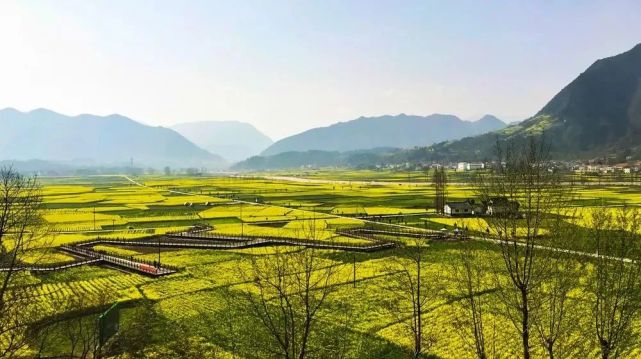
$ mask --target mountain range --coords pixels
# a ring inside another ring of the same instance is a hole
[[[205,121],[201,122],[191,122],[178,124],[170,127],[200,147],[212,153],[221,155],[227,160],[233,162],[242,160],[258,154],[274,143],[271,139],[259,131],[252,125],[247,123],[234,121]]]
[[[618,160],[641,159],[641,43],[626,52],[596,61],[557,94],[531,118],[508,125],[490,114],[474,122],[463,121],[454,115],[435,114],[423,117],[402,114],[394,116],[365,117],[320,128],[315,128],[273,143],[251,125],[237,122],[201,122],[178,124],[172,129],[145,125],[120,115],[99,116],[91,115],[66,116],[46,109],[23,112],[10,108],[0,110],[0,161],[72,161],[76,163],[127,165],[132,157],[136,165],[223,168],[228,164],[218,153],[234,162],[263,150],[261,154],[240,162],[233,168],[242,169],[259,169],[297,167],[312,164],[317,165],[366,166],[382,163],[483,160],[490,158],[497,141],[522,141],[533,136],[544,136],[555,158],[564,159],[614,157]]]
[[[557,94],[532,117],[478,135],[464,135],[426,146],[384,153],[371,153],[365,158],[361,152],[358,162],[352,155],[347,158],[326,154],[327,158],[335,157],[339,165],[348,162],[357,162],[360,167],[383,163],[469,161],[485,160],[492,157],[497,141],[508,141],[519,142],[531,137],[543,137],[550,148],[552,156],[557,159],[587,159],[608,157],[611,161],[620,162],[628,159],[641,160],[641,43],[626,52],[596,61]],[[241,168],[252,163],[264,166],[271,163],[283,164],[283,157],[296,159],[292,167],[304,162],[304,156],[288,153],[277,161],[268,159],[247,161],[236,166]],[[319,153],[314,153],[314,160],[319,159]]]
[[[222,168],[227,165],[223,159],[200,148],[173,130],[162,127],[147,126],[120,115],[98,116],[86,114],[70,117],[45,109],[39,109],[24,113],[11,108],[0,110],[0,160],[25,161],[35,159],[47,161],[70,161],[89,164],[130,164],[132,158],[136,166],[166,166]]]
[[[350,121],[337,123],[327,127],[316,128],[279,140],[260,154],[266,156],[287,152],[317,150],[342,152],[369,149],[378,147],[409,148],[417,146],[427,146],[438,142],[476,135],[500,129],[507,125],[493,115],[487,115],[475,122],[464,121],[454,115],[434,114],[427,116],[417,116],[401,114],[396,116],[362,117]]]

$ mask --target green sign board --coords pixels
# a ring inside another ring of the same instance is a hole
[[[118,332],[119,328],[119,313],[118,302],[117,302],[112,306],[99,317],[99,343],[101,347],[112,337]]]

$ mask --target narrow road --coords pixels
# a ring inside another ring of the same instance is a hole
[[[600,257],[598,253],[586,252],[567,249],[564,249],[546,246],[537,245],[533,245],[532,248],[540,250],[556,252],[582,257],[596,258]],[[525,247],[526,243],[521,242],[507,241],[502,241],[498,239],[488,238],[476,236],[469,236],[470,239],[492,243],[500,246],[503,245],[507,245],[511,246],[516,245],[521,247]],[[616,257],[612,256],[600,256],[609,260],[615,260],[622,261],[626,263],[631,263],[635,260],[628,258]]]
[[[420,187],[426,187],[431,185],[431,183],[421,182],[386,181],[381,181],[345,180],[340,180],[320,179],[285,176],[261,176],[259,177],[271,180],[305,183],[333,184],[348,185],[361,185],[396,186],[400,185]],[[447,184],[458,185],[455,183],[449,183]],[[242,177],[241,175],[236,177]],[[466,185],[465,183],[460,185]]]

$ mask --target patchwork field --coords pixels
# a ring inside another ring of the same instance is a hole
[[[406,230],[413,228],[451,232],[456,228],[466,229],[471,233],[483,234],[487,227],[482,219],[438,217],[433,210],[433,188],[420,175],[409,173],[415,183],[388,183],[302,182],[250,177],[195,177],[191,178],[104,176],[76,178],[42,178],[45,216],[51,231],[23,256],[24,263],[64,264],[74,261],[74,257],[56,250],[60,245],[100,238],[132,240],[167,233],[184,231],[196,225],[207,229],[206,234],[285,237],[333,243],[362,244],[368,241],[341,235],[338,230],[363,226],[371,221]],[[269,353],[250,347],[234,347],[222,322],[229,309],[231,294],[247,293],[248,258],[273,256],[276,251],[298,251],[300,247],[267,247],[229,250],[163,249],[101,245],[94,248],[130,258],[161,262],[179,268],[177,273],[157,279],[102,266],[83,266],[55,272],[20,272],[20,280],[42,295],[41,300],[50,304],[43,317],[61,315],[64,307],[57,304],[69,297],[79,295],[94,299],[81,304],[89,311],[117,301],[122,303],[123,327],[135,316],[136,308],[147,302],[168,323],[178,325],[193,338],[210,343],[221,357],[235,353],[243,357],[269,357]],[[406,358],[410,349],[405,322],[382,309],[389,298],[383,290],[396,262],[406,259],[410,247],[371,253],[357,253],[335,250],[319,250],[326,265],[335,267],[338,274],[329,285],[337,288],[318,319],[343,336],[355,349],[348,357]],[[488,266],[501,260],[495,244],[477,241],[461,242],[443,242],[431,241],[427,250],[427,278],[443,287],[424,319],[429,324],[430,354],[444,358],[472,357],[456,325],[458,295],[452,274],[452,264],[462,247],[473,247],[484,253]],[[582,186],[574,203],[583,217],[595,203],[613,206],[641,206],[641,189],[624,185]],[[511,358],[518,354],[519,344],[514,342],[514,329],[505,319],[491,314],[492,324],[497,329],[494,341],[497,357]],[[408,174],[381,174],[374,171],[347,173],[328,172],[314,173],[311,178],[360,180],[403,181]],[[461,183],[448,189],[449,200],[462,200],[474,196],[474,187]],[[234,324],[237,332],[250,332],[261,325],[256,320],[239,315],[243,320]],[[46,355],[57,355],[71,344],[59,337]],[[585,343],[586,351],[593,353],[592,341]],[[534,350],[538,357],[544,354],[538,345]]]

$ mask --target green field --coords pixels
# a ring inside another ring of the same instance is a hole
[[[23,256],[25,263],[69,263],[74,258],[55,249],[60,245],[100,238],[134,239],[187,229],[195,225],[210,225],[214,233],[293,237],[340,243],[357,243],[361,240],[338,235],[337,229],[361,226],[373,219],[388,225],[450,231],[458,227],[482,234],[486,227],[483,220],[438,217],[433,210],[433,188],[424,182],[414,184],[299,182],[251,177],[196,177],[192,178],[97,176],[80,178],[42,178],[46,220],[51,232]],[[55,304],[70,296],[86,294],[92,298],[107,292],[109,298],[82,303],[84,309],[90,311],[115,301],[122,301],[124,329],[144,303],[152,308],[165,325],[178,325],[187,337],[221,357],[231,357],[233,352],[243,357],[271,357],[268,351],[248,344],[251,340],[238,340],[240,347],[231,345],[221,321],[229,309],[228,296],[252,290],[241,273],[249,271],[245,258],[273,256],[275,247],[236,250],[161,249],[161,261],[179,268],[178,273],[157,279],[98,266],[84,266],[46,274],[25,272],[20,274],[20,283],[41,294],[40,301],[49,303],[42,317],[64,315],[64,306]],[[333,250],[319,251],[326,265],[336,267],[339,274],[330,285],[337,287],[318,319],[352,344],[347,357],[401,358],[408,356],[410,345],[403,322],[381,309],[388,298],[383,290],[396,259],[404,259],[410,247],[371,253],[355,253]],[[453,285],[452,266],[461,247],[470,246],[481,251],[489,264],[501,260],[495,244],[479,242],[442,242],[432,241],[426,251],[427,277],[445,286],[423,318],[428,324],[431,345],[427,353],[440,358],[471,357],[471,353],[454,325],[459,301]],[[581,186],[573,203],[583,217],[596,204],[641,206],[641,189],[625,185]],[[519,343],[515,342],[514,329],[505,318],[492,314],[495,331],[494,345],[498,357],[510,358],[519,355]],[[310,178],[359,180],[403,181],[407,173],[348,172],[329,171],[311,174]],[[123,256],[151,260],[158,258],[157,250],[103,245],[96,248]],[[469,183],[449,186],[448,199],[460,200],[474,196],[474,189]],[[236,331],[253,333],[261,326],[255,319],[240,315]],[[70,345],[66,339],[55,338],[45,355],[63,354]],[[533,338],[533,351],[537,357],[543,356],[542,349]],[[587,340],[583,350],[595,354],[594,342]],[[159,342],[171,340],[156,332]],[[33,348],[24,348],[22,353],[32,353]],[[631,357],[641,355],[641,351],[633,351]],[[283,250],[299,250],[293,246]]]

